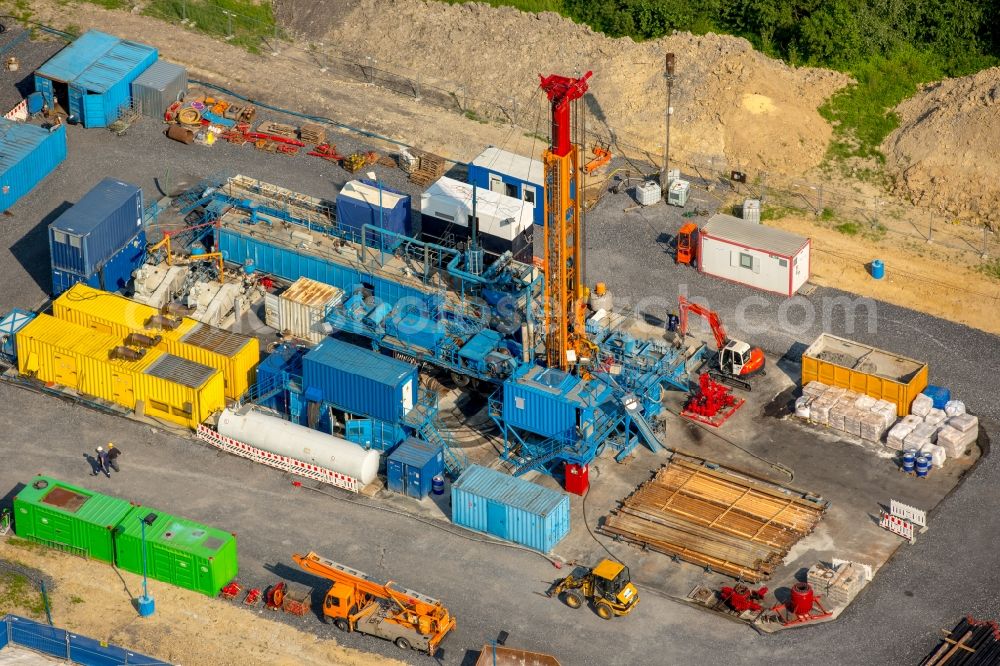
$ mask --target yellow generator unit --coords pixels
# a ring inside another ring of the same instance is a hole
[[[214,413],[225,408],[223,380],[220,370],[162,351],[126,345],[123,339],[44,314],[40,314],[16,333],[19,372],[45,382],[74,389],[80,394],[103,399],[133,410],[138,414],[179,424],[194,429]]]
[[[138,346],[149,346],[222,371],[224,380],[226,397],[235,400],[241,398],[255,381],[256,367],[260,360],[259,341],[255,338],[234,333],[208,325],[186,317],[173,318],[162,314],[155,308],[136,302],[117,294],[103,291],[78,282],[53,302],[53,313],[56,317],[123,339],[131,335]]]

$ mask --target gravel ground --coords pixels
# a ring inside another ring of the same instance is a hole
[[[786,658],[812,664],[911,664],[934,645],[934,633],[968,611],[988,617],[999,615],[993,536],[1000,528],[996,488],[1000,480],[1000,466],[992,456],[932,515],[931,529],[914,547],[904,548],[837,623],[763,638],[750,630],[648,594],[635,616],[606,624],[587,611],[572,612],[539,593],[558,573],[539,556],[472,541],[367,506],[340,501],[344,496],[295,491],[281,474],[130,422],[0,384],[6,415],[0,488],[11,488],[40,470],[105,491],[109,490],[89,477],[81,454],[100,441],[117,440],[127,447],[123,473],[111,482],[112,492],[239,532],[245,580],[260,585],[280,577],[302,580],[288,554],[310,548],[333,554],[350,564],[442,598],[459,618],[459,630],[447,642],[443,664],[470,663],[472,651],[503,628],[512,633],[510,644],[554,652],[567,664],[720,662],[724,659],[746,663]],[[998,337],[879,302],[874,329],[849,330],[844,316],[819,317],[808,326],[777,326],[783,300],[674,266],[662,241],[680,225],[679,211],[661,206],[623,213],[631,202],[621,195],[606,198],[588,217],[588,277],[605,279],[620,301],[660,319],[676,302],[677,289],[709,299],[733,333],[778,354],[799,351],[823,329],[930,361],[933,382],[945,385],[982,415],[1000,418],[995,402]],[[319,196],[331,196],[349,176],[335,165],[303,156],[289,157],[228,145],[205,148],[181,145],[162,138],[160,124],[145,119],[120,139],[100,130],[69,129],[70,159],[0,222],[0,244],[9,250],[0,260],[5,289],[0,296],[0,309],[38,306],[49,290],[46,225],[60,211],[108,174],[140,184],[152,201],[159,178],[165,190],[218,172],[242,173]],[[393,645],[373,638],[347,636],[346,645],[399,657]],[[847,293],[819,288],[805,300],[816,308]],[[388,184],[410,188],[399,171],[377,167]],[[324,636],[329,629],[308,617],[293,621]],[[341,153],[359,147],[357,140],[337,137]],[[742,319],[733,315],[741,302],[753,305]],[[432,660],[413,654],[414,664]]]

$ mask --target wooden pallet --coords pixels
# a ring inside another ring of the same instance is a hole
[[[641,485],[605,522],[600,529],[606,534],[752,582],[766,579],[778,566],[794,544],[813,530],[825,511],[826,503],[799,492],[788,490],[720,467],[708,468],[704,462],[675,455],[651,480]]]
[[[410,180],[416,184],[422,186],[426,186],[442,177],[446,169],[446,163],[443,157],[419,150],[414,149],[410,152],[417,158],[416,168],[410,174]]]

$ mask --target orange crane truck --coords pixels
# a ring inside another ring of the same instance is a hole
[[[332,585],[326,594],[323,605],[323,619],[344,631],[354,631],[383,638],[392,641],[402,650],[418,649],[433,656],[444,637],[456,627],[456,621],[439,601],[409,590],[395,587],[393,582],[379,583],[366,574],[334,562],[311,551],[308,555],[293,554],[292,559],[304,570],[332,581]]]

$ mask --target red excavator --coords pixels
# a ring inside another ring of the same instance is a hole
[[[747,343],[739,340],[729,339],[718,315],[713,311],[694,303],[682,296],[679,299],[679,332],[682,337],[687,334],[689,311],[702,317],[710,324],[718,350],[717,367],[709,370],[710,376],[714,379],[750,391],[752,386],[748,378],[756,374],[765,374],[765,355],[759,347],[753,347]]]

